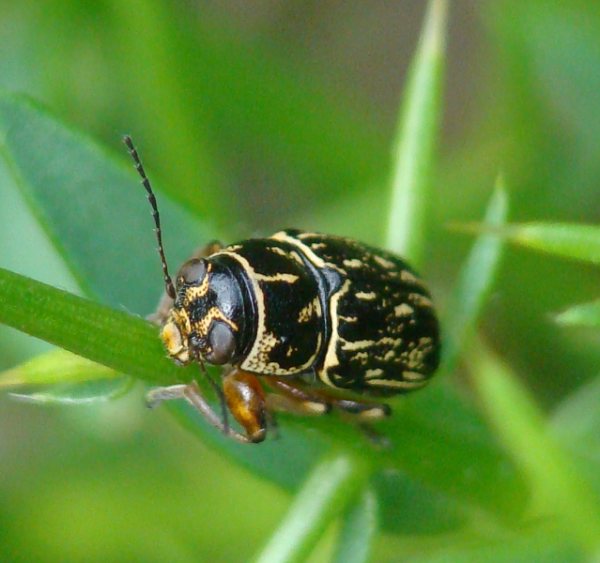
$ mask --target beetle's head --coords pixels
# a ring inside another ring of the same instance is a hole
[[[161,337],[170,357],[179,364],[187,364],[193,361],[204,360],[213,364],[224,364],[231,360],[235,351],[235,334],[238,326],[219,307],[217,293],[211,285],[213,264],[207,259],[192,259],[183,264],[175,280],[175,301],[167,319],[161,330]]]

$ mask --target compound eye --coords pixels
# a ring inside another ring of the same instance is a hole
[[[208,338],[210,344],[211,352],[206,355],[206,360],[211,363],[219,365],[227,363],[233,356],[235,349],[235,337],[230,327],[224,323],[216,321],[212,326]]]
[[[181,267],[177,276],[177,281],[179,285],[184,284],[198,284],[205,276],[207,268],[205,260],[199,259],[193,259],[184,263],[182,267]]]

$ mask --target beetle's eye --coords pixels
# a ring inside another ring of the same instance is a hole
[[[180,284],[192,284],[199,283],[204,278],[206,271],[206,261],[199,259],[192,259],[183,264],[177,276],[177,282]]]
[[[211,349],[210,353],[206,355],[206,360],[211,363],[219,365],[227,363],[233,356],[235,349],[235,337],[230,327],[224,323],[218,321],[213,324],[208,337]]]

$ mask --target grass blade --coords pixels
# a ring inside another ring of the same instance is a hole
[[[440,105],[444,67],[445,31],[448,4],[446,0],[430,0],[424,26],[418,48],[409,71],[405,97],[400,114],[393,154],[392,193],[386,244],[389,249],[403,255],[418,266],[422,263],[426,205],[429,194],[429,182],[431,178],[434,146],[440,119]]]
[[[532,489],[538,510],[544,515],[559,516],[565,531],[592,555],[597,555],[600,544],[600,516],[590,484],[582,476],[576,463],[569,455],[552,437],[543,416],[509,367],[491,352],[482,341],[478,341],[469,352],[471,375],[487,415],[509,453],[521,467]]]
[[[261,554],[256,559],[257,563],[286,563],[306,560],[324,531],[356,492],[357,488],[364,480],[364,474],[359,462],[344,455],[339,455],[321,461],[313,471],[301,489],[297,494],[289,511]]]
[[[484,225],[476,224],[457,225],[456,227],[465,232],[487,232],[504,238],[510,242],[534,250],[539,251],[557,256],[600,265],[600,227],[593,225],[558,223],[544,223],[540,222],[509,225],[500,229],[488,227]]]
[[[82,383],[92,381],[114,379],[120,377],[119,373],[107,367],[61,349],[57,349],[38,356],[16,367],[0,373],[0,389],[5,389],[17,387],[25,387],[63,383]]]
[[[499,263],[503,248],[503,240],[485,232],[479,236],[462,268],[457,282],[445,311],[445,339],[443,367],[444,371],[452,371],[460,354],[462,345],[468,338],[470,331],[474,328],[482,308],[489,294]],[[505,223],[508,212],[508,198],[502,177],[498,176],[493,194],[490,200],[485,216],[485,224],[495,227],[500,227]]]
[[[558,324],[566,326],[574,326],[594,328],[600,328],[600,300],[596,300],[592,302],[576,305],[555,316],[555,320]]]
[[[372,543],[378,527],[377,511],[378,507],[375,495],[370,489],[366,489],[362,494],[343,516],[342,525],[339,536],[337,549],[333,561],[337,563],[363,563],[368,561]]]

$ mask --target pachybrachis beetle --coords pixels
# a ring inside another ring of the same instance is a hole
[[[201,394],[197,382],[155,389],[149,393],[150,405],[172,398],[185,398],[215,426],[240,443],[259,442],[265,439],[272,409],[319,415],[335,408],[355,415],[358,421],[376,420],[391,413],[387,404],[370,402],[362,397],[384,397],[422,388],[438,366],[440,354],[439,325],[429,292],[414,271],[397,256],[350,239],[296,230],[282,230],[267,238],[249,239],[226,247],[212,242],[183,264],[173,281],[169,273],[162,243],[160,220],[155,197],[130,137],[124,138],[152,206],[166,292],[153,319],[161,326],[161,336],[170,357],[182,366],[193,362],[226,365],[221,386],[208,377],[221,399],[222,413],[218,416]],[[244,435],[230,427],[226,418],[229,411],[244,430]],[[355,393],[351,397],[329,392],[328,389]]]

